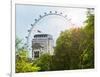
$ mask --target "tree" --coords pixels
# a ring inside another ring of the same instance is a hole
[[[82,64],[83,68],[94,68],[94,14],[89,11],[88,10],[87,16],[87,20],[85,21],[86,25],[84,29],[84,31],[86,34],[86,43],[84,43],[87,47],[86,46],[83,52],[82,55],[81,59],[82,57]]]
[[[56,42],[55,53],[52,60],[53,60],[54,67],[53,65],[52,68],[53,69],[59,70],[78,69],[83,68],[81,69],[88,68],[93,68],[94,66],[94,14],[91,14],[90,11],[87,15],[87,20],[85,22],[85,27],[79,28],[73,28],[69,30],[67,30],[61,33]]]
[[[21,48],[22,40],[18,38],[20,37],[16,36],[15,44],[16,52]]]
[[[47,53],[43,54],[38,58],[38,59],[33,62],[33,65],[35,65],[41,68],[40,71],[49,71],[50,69],[50,67],[51,57],[52,56]]]
[[[21,39],[17,39],[16,41],[16,45],[18,48],[16,54],[16,67],[15,65],[16,69],[16,73],[25,72],[30,72],[39,71],[40,69],[40,67],[37,67],[35,64],[34,67],[30,61],[29,62],[28,55],[28,51],[27,50],[20,47],[20,48],[19,50],[19,46],[21,42],[22,41],[18,41]]]
[[[23,50],[18,51],[16,57],[16,71],[17,73],[22,72],[33,72],[41,70],[40,69],[40,67],[35,66],[37,65],[32,65],[31,61],[30,63],[28,59],[28,54],[26,50],[23,49]]]
[[[55,53],[54,58],[55,56],[55,62],[58,64],[54,64],[57,66],[55,66],[57,70],[63,70],[61,69],[65,70],[68,69],[66,70],[73,69],[78,69],[79,68],[80,60],[80,55],[79,46],[80,42],[81,30],[80,28],[76,28],[68,30],[67,30],[61,33],[58,39],[57,40],[56,46],[55,49]]]

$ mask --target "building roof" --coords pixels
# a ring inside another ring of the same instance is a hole
[[[45,37],[49,36],[53,37],[49,34],[38,34],[34,35],[34,38],[39,37]]]

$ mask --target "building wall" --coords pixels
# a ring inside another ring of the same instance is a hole
[[[39,51],[39,56],[44,53],[48,53],[52,55],[53,55],[53,50],[54,52],[53,46],[54,48],[54,43],[52,35],[46,34],[38,34],[34,35],[34,37],[32,41],[32,47],[33,45],[32,50],[32,57],[34,60],[35,56],[34,58],[35,54],[34,53]],[[38,46],[37,48],[33,48],[36,46],[33,46],[37,44],[41,45],[39,46],[41,47]],[[42,37],[42,35],[43,35],[43,36]]]

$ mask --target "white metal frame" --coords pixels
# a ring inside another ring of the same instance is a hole
[[[61,0],[60,2],[58,1],[57,3],[57,0],[54,0],[54,2],[50,1],[52,2],[48,1],[45,0],[43,1],[37,0],[39,1],[33,0],[23,0],[25,1],[21,0],[12,0],[11,4],[12,8],[12,13],[11,11],[12,15],[12,34],[11,32],[12,38],[12,44],[11,48],[12,46],[11,53],[11,76],[14,77],[46,77],[44,76],[48,77],[52,77],[50,76],[54,77],[58,76],[56,77],[66,76],[73,77],[74,76],[75,77],[80,77],[80,76],[78,76],[78,74],[81,75],[78,73],[82,73],[80,74],[84,76],[82,76],[83,77],[88,75],[83,75],[86,74],[88,73],[86,72],[92,71],[94,73],[96,70],[97,69],[93,70],[91,69],[87,70],[82,70],[80,71],[81,70],[73,71],[75,70],[69,71],[62,71],[48,72],[41,72],[27,73],[17,73],[19,74],[15,73],[15,22],[16,24],[15,19],[15,5],[18,4],[28,4],[39,5],[43,5],[56,6],[60,6],[73,7],[88,8],[95,8],[95,6],[92,1],[89,5],[88,3],[91,1],[87,2],[86,1],[88,0],[81,2],[80,1],[82,0],[78,1],[80,0],[75,0],[80,2],[79,3],[74,3],[74,1],[68,3],[66,2],[61,2],[64,1],[68,1],[66,0]],[[83,73],[81,72],[83,71]],[[67,76],[66,74],[67,72]]]

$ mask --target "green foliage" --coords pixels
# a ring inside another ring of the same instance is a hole
[[[57,39],[57,43],[56,44],[57,46],[55,48],[55,56],[54,54],[55,63],[58,63],[54,65],[56,65],[56,69],[59,70],[65,69],[63,70],[68,69],[66,70],[71,69],[78,69],[79,67],[80,61],[80,57],[79,59],[80,55],[79,47],[80,35],[80,29],[78,28],[79,29],[75,29],[67,30],[61,33],[60,37]]]
[[[52,55],[45,53],[47,54],[43,54],[38,58],[32,61],[29,61],[28,56],[28,51],[24,49],[23,50],[20,46],[21,40],[17,39],[16,42],[17,51],[16,54],[16,72],[29,72],[42,71],[59,70],[66,70],[79,69],[94,68],[94,14],[91,14],[89,11],[87,15],[87,20],[85,22],[85,27],[79,28],[73,28],[69,30],[65,30],[63,33],[62,31],[56,42],[56,47],[54,49],[54,55],[50,56]],[[36,45],[36,47],[34,46],[36,48],[40,46],[38,45]]]
[[[86,47],[83,52],[82,57],[82,62],[83,68],[94,68],[94,14],[91,14],[89,11],[87,15],[87,20],[85,21],[86,25],[85,29],[84,27],[84,31],[86,34],[86,44],[85,42]]]
[[[21,47],[22,41],[23,40],[19,39],[19,37],[16,37],[15,43],[16,51],[17,52]]]
[[[27,55],[27,51],[23,50],[21,50],[17,52],[16,59],[16,71],[17,73],[22,72],[34,72],[40,70],[40,67],[34,66],[33,66],[31,62],[28,61]]]
[[[87,21],[86,19],[85,24],[86,26],[82,28],[73,28],[69,30],[67,30],[61,33],[58,39],[57,40],[55,49],[55,53],[52,59],[52,70],[59,70],[74,69],[78,69],[83,68],[81,69],[88,68],[93,68],[94,66],[94,14],[91,14],[90,11],[87,15]]]
[[[50,67],[51,55],[50,55],[46,53],[44,54],[43,54],[36,60],[34,60],[36,61],[32,64],[35,65],[41,68],[40,72],[41,71],[46,71],[50,70]]]
[[[16,69],[16,73],[25,72],[34,72],[40,70],[40,67],[38,67],[34,65],[31,65],[33,64],[29,61],[28,56],[28,51],[26,49],[20,48],[19,50],[19,47],[21,42],[18,38],[16,41],[16,47],[18,48],[16,52],[16,67],[15,65]]]

